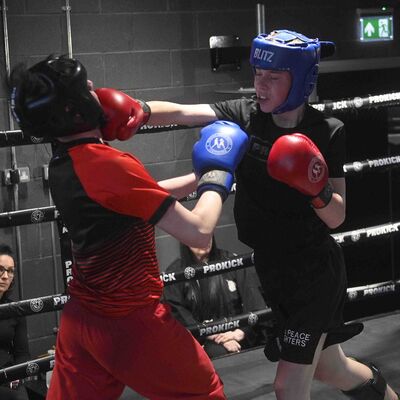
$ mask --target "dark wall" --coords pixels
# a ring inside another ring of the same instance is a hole
[[[240,69],[211,72],[208,43],[209,37],[216,35],[239,35],[242,45],[249,45],[256,32],[256,1],[252,0],[71,0],[71,33],[73,54],[86,65],[90,76],[97,86],[111,86],[145,100],[167,100],[186,103],[211,102],[239,96],[219,92],[252,85],[252,74],[245,58]],[[273,0],[265,2],[267,30],[288,28],[337,43],[337,53],[331,60],[378,58],[383,62],[400,56],[399,39],[381,44],[360,44],[357,40],[356,9],[392,5],[395,9],[395,32],[399,32],[398,1],[381,2],[377,1],[357,0],[323,2],[319,0]],[[7,0],[7,17],[11,66],[23,60],[31,65],[50,53],[68,53],[68,34],[63,0]],[[23,281],[21,297],[26,298],[39,297],[63,290],[57,239],[54,246],[51,223],[21,226],[20,263]],[[191,168],[190,152],[199,131],[192,129],[185,131],[172,131],[148,135],[138,135],[129,142],[116,144],[121,148],[135,153],[145,164],[156,179],[162,179],[189,172]],[[51,204],[47,187],[43,181],[42,166],[48,163],[52,149],[47,145],[34,145],[15,148],[18,166],[28,166],[32,177],[31,182],[19,186],[18,209],[32,208]],[[54,343],[53,328],[57,324],[56,315],[42,314],[28,319],[32,352],[34,356],[43,352]],[[228,199],[217,230],[217,239],[221,246],[240,253],[249,250],[237,240],[232,213],[232,199]],[[162,270],[177,256],[177,241],[157,230],[157,247]],[[6,90],[3,85],[0,89],[0,129],[7,130],[14,127],[9,120]],[[0,213],[14,210],[13,194],[9,187],[0,186]],[[326,83],[327,98],[344,98],[342,88],[334,79]],[[16,231],[10,228],[1,230],[0,239],[17,247]],[[0,171],[11,166],[10,149],[0,149]],[[375,76],[368,78],[378,88],[388,82]],[[0,69],[5,77],[5,59],[0,57]],[[359,152],[359,159],[365,159],[367,153]],[[4,41],[0,40],[0,51],[4,52]],[[358,75],[357,80],[368,79]],[[375,141],[374,135],[367,140]]]

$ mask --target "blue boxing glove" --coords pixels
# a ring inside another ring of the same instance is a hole
[[[199,196],[204,192],[210,190],[218,192],[224,201],[227,197],[234,181],[234,172],[247,149],[248,141],[248,136],[237,124],[226,121],[217,121],[205,127],[200,132],[200,137],[199,141],[195,143],[192,153],[192,160],[195,173],[200,179],[199,180],[197,191]]]

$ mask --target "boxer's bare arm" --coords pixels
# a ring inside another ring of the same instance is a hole
[[[195,208],[191,211],[187,209],[178,202],[174,202],[157,224],[158,227],[190,247],[204,248],[208,246],[212,238],[213,233],[222,209],[222,201],[221,197],[217,192],[211,191],[206,191],[200,198],[196,204]]]
[[[149,101],[147,103],[151,110],[151,115],[147,125],[165,125],[174,124],[192,126],[202,126],[217,120],[217,116],[209,104],[193,104],[185,105],[176,103],[161,101]]]
[[[157,182],[160,186],[167,190],[178,199],[183,198],[196,191],[197,187],[197,179],[194,173],[186,175]]]

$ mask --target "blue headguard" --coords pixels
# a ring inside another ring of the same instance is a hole
[[[330,48],[329,53],[333,55],[334,44],[331,42],[321,42],[317,39],[311,39],[299,33],[287,30],[277,30],[267,34],[260,34],[253,40],[250,57],[250,64],[255,68],[271,70],[290,71],[292,79],[292,84],[286,101],[274,110],[273,113],[281,113],[295,109],[307,100],[313,89],[317,80],[319,63],[321,52],[321,45],[326,45]]]

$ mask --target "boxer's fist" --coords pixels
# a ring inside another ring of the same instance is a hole
[[[199,195],[208,190],[213,190],[218,192],[224,201],[228,195],[234,181],[234,171],[242,158],[247,148],[248,142],[248,136],[237,124],[226,121],[217,121],[201,129],[199,141],[195,143],[192,154],[192,158],[194,170],[197,176],[200,177],[197,191]]]
[[[150,109],[146,103],[140,100],[134,99],[122,92],[111,88],[100,88],[95,90],[105,114],[107,121],[104,127],[101,129],[103,138],[108,141],[117,139],[122,141],[131,138],[139,129],[143,125],[147,122],[150,116]]]
[[[328,204],[332,196],[332,190],[328,183],[329,173],[325,160],[318,148],[311,139],[304,135],[299,133],[281,136],[274,143],[271,148],[267,161],[267,171],[271,177],[290,186],[311,198],[311,204],[316,208],[322,208]]]

